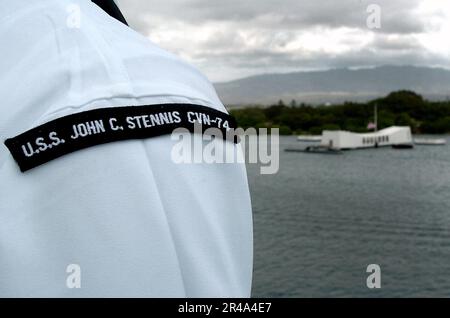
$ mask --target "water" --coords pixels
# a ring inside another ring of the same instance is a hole
[[[386,148],[346,152],[342,155],[330,155],[280,152],[280,172],[276,175],[261,176],[256,165],[248,165],[248,172],[253,205],[255,243],[253,297],[450,297],[450,144],[441,147],[418,146],[413,150],[397,150]],[[366,269],[368,264],[379,264],[381,268],[381,290],[371,290],[366,287]],[[299,144],[294,137],[281,137],[281,149]]]

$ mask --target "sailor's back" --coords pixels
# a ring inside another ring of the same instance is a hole
[[[3,141],[49,121],[69,115],[101,108],[165,104],[195,104],[226,112],[209,81],[195,69],[152,44],[148,40],[108,16],[88,0],[5,0],[0,3],[0,11],[6,12],[0,20],[0,92],[3,102],[0,106],[0,253],[0,296],[47,296],[88,297],[92,296],[183,297],[249,296],[252,266],[252,232],[250,203],[244,164],[175,164],[171,157],[174,142],[168,135],[140,140],[130,140],[98,145],[59,158],[24,173],[20,172]],[[81,289],[68,289],[66,268],[71,264],[78,264],[81,270]]]

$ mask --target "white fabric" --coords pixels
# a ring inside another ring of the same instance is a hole
[[[212,86],[205,77],[193,68],[107,15],[89,0],[0,0],[0,203],[0,297],[250,297],[252,266],[252,224],[250,200],[244,164],[174,164],[170,156],[173,144],[169,136],[112,143],[93,147],[64,156],[22,174],[4,144],[4,140],[50,120],[69,114],[102,107],[127,106],[177,102],[198,104],[225,111]],[[71,289],[66,286],[68,264],[78,264],[81,268],[81,289]],[[73,28],[72,17],[74,3],[81,7],[81,28]]]

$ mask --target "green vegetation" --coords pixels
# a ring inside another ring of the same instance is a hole
[[[294,134],[319,134],[324,130],[345,130],[359,132],[367,132],[367,124],[374,120],[374,105],[378,104],[378,127],[382,129],[393,125],[410,126],[414,133],[441,134],[450,132],[450,101],[440,102],[433,102],[425,100],[419,95],[410,91],[398,91],[390,94],[386,97],[371,101],[367,103],[357,103],[347,102],[341,105],[325,106],[314,107],[293,101],[287,105],[282,101],[275,105],[264,108],[260,106],[232,110],[231,114],[235,117],[240,127],[245,128],[253,127],[258,128],[280,128],[280,133],[285,135]]]

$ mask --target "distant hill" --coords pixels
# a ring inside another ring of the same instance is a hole
[[[401,90],[409,90],[414,91],[431,100],[446,100],[450,95],[450,70],[435,68],[408,66],[379,66],[381,67],[354,70],[346,69],[336,69],[325,71],[290,73],[286,74],[268,74],[250,77],[223,83],[216,83],[215,86],[219,95],[224,103],[228,105],[265,104],[275,103],[282,98],[287,103],[293,99],[302,102],[315,104],[328,103],[339,103],[345,101],[365,101],[385,95],[392,91]]]

